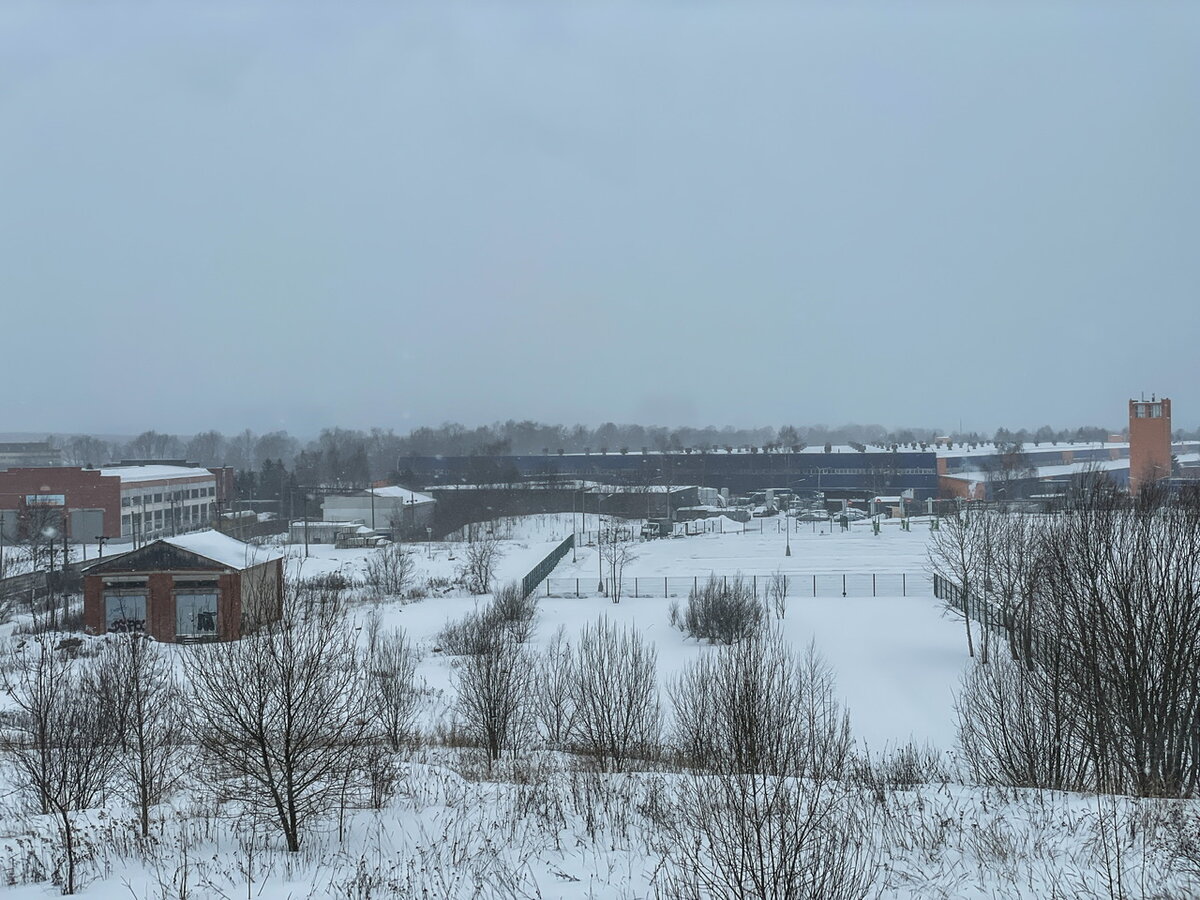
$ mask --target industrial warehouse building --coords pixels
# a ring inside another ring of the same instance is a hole
[[[174,463],[121,465],[100,468],[56,467],[11,468],[0,472],[0,526],[6,539],[20,540],[49,526],[67,535],[69,540],[86,543],[101,538],[138,544],[160,537],[208,527],[233,492],[233,471],[227,468],[211,469]]]
[[[283,582],[282,557],[211,530],[157,540],[123,554],[97,562],[84,571],[84,612],[87,631],[92,634],[142,632],[161,642],[185,642],[205,640],[234,640],[281,615]]]
[[[836,446],[825,452],[822,447],[754,452],[740,449],[676,452],[580,453],[512,456],[489,458],[466,456],[413,456],[399,458],[398,469],[429,490],[446,485],[496,483],[504,479],[478,477],[488,461],[496,471],[511,473],[514,479],[567,479],[600,482],[613,485],[648,486],[689,485],[729,489],[735,495],[770,488],[785,488],[797,491],[820,491],[832,497],[894,495],[910,492],[917,500],[939,495],[937,459],[933,450],[868,450],[864,453],[851,446]]]
[[[432,497],[397,485],[372,488],[347,494],[332,494],[325,497],[322,503],[322,519],[327,522],[361,522],[375,531],[387,532],[399,538],[425,537],[427,528],[432,527],[436,500]]]

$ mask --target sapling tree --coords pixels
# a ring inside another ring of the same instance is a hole
[[[371,707],[371,690],[356,639],[335,596],[302,604],[294,602],[294,591],[289,591],[282,618],[244,640],[197,646],[188,654],[186,667],[193,710],[193,732],[211,783],[229,797],[274,822],[291,852],[299,851],[303,830],[310,821],[344,803],[347,788],[375,737],[376,720]]]
[[[99,690],[97,699],[119,734],[122,751],[119,756],[120,788],[138,810],[142,837],[149,836],[149,810],[169,797],[181,777],[180,762],[184,751],[185,721],[182,692],[174,677],[171,662],[161,645],[142,634],[111,635],[95,663],[96,680]]]

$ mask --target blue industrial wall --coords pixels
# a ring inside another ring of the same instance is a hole
[[[535,476],[552,476],[629,484],[689,484],[728,489],[736,493],[775,488],[799,490],[854,491],[893,496],[911,488],[917,499],[937,496],[938,482],[934,452],[855,452],[836,453],[694,453],[526,455],[498,457],[428,456],[399,458],[398,470],[422,486],[486,482],[493,483]]]

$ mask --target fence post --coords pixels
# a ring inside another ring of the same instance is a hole
[[[757,578],[756,574],[752,576],[752,585],[754,594],[757,599]]]
[[[906,597],[906,573],[902,573],[902,597]]]
[[[638,579],[639,578],[635,577],[634,590],[634,597],[636,598],[639,596],[638,591]]]
[[[812,577],[812,595],[814,598],[817,596],[816,581],[816,576],[815,573]]]
[[[872,573],[872,595],[873,597],[877,596],[876,589],[876,573]]]
[[[847,574],[843,573],[842,578],[842,588],[843,586],[842,594],[843,598],[847,596],[846,583],[846,575]]]
[[[575,592],[577,599],[580,597],[580,587],[579,578],[576,578],[576,592]]]
[[[664,576],[664,598],[668,597],[668,589],[667,578],[668,577]]]
[[[693,593],[696,593],[698,589],[698,576],[694,576]]]

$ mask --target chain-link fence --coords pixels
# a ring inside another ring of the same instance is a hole
[[[784,573],[786,597],[899,597],[929,595],[933,589],[932,577],[925,572],[873,573]],[[714,576],[729,583],[740,577],[760,598],[766,596],[775,575],[720,574],[685,576],[628,576],[621,579],[621,597],[684,597]],[[609,582],[598,575],[590,577],[549,577],[537,590],[538,596],[580,597],[605,596],[609,593]]]

